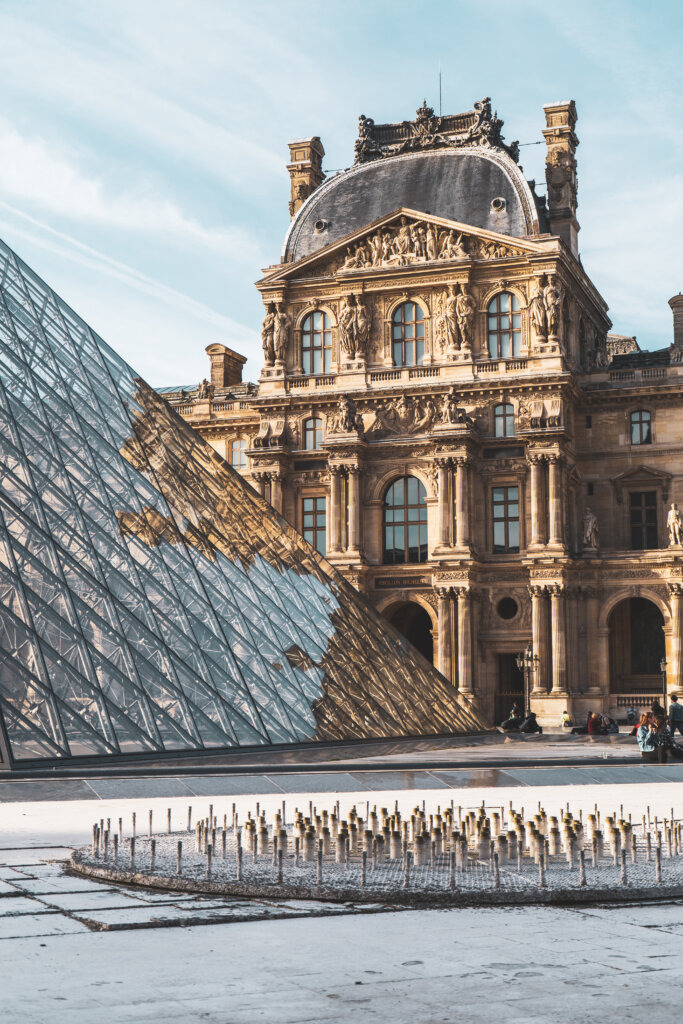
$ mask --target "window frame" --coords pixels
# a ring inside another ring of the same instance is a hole
[[[323,493],[301,495],[300,504],[301,528],[301,534],[322,557],[327,557],[327,496]],[[312,516],[312,523],[306,524],[306,516]],[[312,503],[312,508],[306,509],[306,502]],[[318,545],[322,539],[322,550]]]
[[[382,564],[389,565],[422,564],[429,561],[429,529],[427,495],[427,490],[424,484],[417,476],[407,474],[394,478],[385,488],[382,501]],[[399,483],[403,484],[403,503],[387,504],[390,494]],[[417,558],[411,557],[411,552],[410,527],[417,527]],[[410,502],[410,481],[416,481],[418,498],[417,502]],[[403,558],[394,557],[400,549],[397,545],[397,535],[401,530],[403,534],[402,548]],[[391,547],[387,542],[391,531]]]
[[[306,376],[317,376],[331,373],[333,347],[332,320],[329,314],[323,309],[312,309],[305,314],[301,322],[301,360],[302,374]],[[319,355],[320,368],[316,369],[316,354]],[[320,326],[316,327],[315,320],[320,316]],[[316,345],[316,338],[320,341]]]
[[[323,445],[323,421],[321,417],[312,416],[305,419],[302,424],[302,448],[306,451],[318,451],[322,449]],[[308,441],[311,434],[313,435],[313,444],[309,446]],[[309,424],[318,424],[314,427],[309,429]]]
[[[228,444],[228,460],[231,467],[237,471],[247,468],[248,464],[246,453],[249,443],[247,438],[241,437],[237,437],[230,440]],[[239,459],[237,463],[235,461],[235,453],[239,451]]]
[[[658,550],[660,535],[660,515],[661,495],[658,487],[651,487],[646,490],[634,489],[628,491],[627,522],[627,532],[628,550],[633,551],[643,551]],[[634,523],[633,515],[634,507],[633,499],[637,494],[643,498],[651,494],[654,498],[654,503],[648,507],[655,510],[652,519],[648,524],[646,517],[648,506],[644,501],[640,503],[641,516],[638,524]],[[653,532],[655,544],[645,543],[638,545],[634,544],[634,528],[644,531],[645,536],[640,539],[649,540],[646,532],[649,527]]]
[[[523,549],[523,527],[524,517],[523,512],[524,506],[523,502],[524,496],[521,483],[518,479],[508,480],[492,482],[490,487],[489,502],[491,529],[491,537],[490,550],[495,555],[519,555]],[[505,546],[496,545],[496,523],[504,523]],[[517,546],[510,543],[510,524],[516,524],[517,530]],[[517,516],[508,515],[509,506],[517,506]],[[496,499],[496,493],[499,489],[505,491],[505,497],[501,500]],[[515,501],[509,496],[509,492],[514,489],[518,493]],[[496,507],[502,507],[504,511],[503,516],[496,516]]]
[[[425,311],[417,300],[407,299],[397,305],[391,312],[390,327],[391,337],[390,341],[392,365],[396,367],[412,367],[424,365],[426,350],[426,327],[427,317]],[[413,314],[412,319],[406,319],[405,314],[409,306],[413,307]],[[413,357],[409,362],[406,355],[409,346]],[[396,359],[397,347],[400,352],[400,361]],[[419,346],[421,350],[418,355]]]
[[[512,290],[502,290],[494,294],[486,304],[486,333],[489,355],[490,359],[521,359],[523,347],[523,335],[522,312],[520,299]],[[505,335],[509,335],[509,353],[504,353],[502,349],[502,339]],[[507,310],[502,307],[501,300],[509,296],[509,305]],[[502,320],[506,316],[510,322],[506,329],[502,324]]]
[[[497,438],[515,437],[515,413],[514,404],[507,402],[495,404],[493,412],[493,436]],[[498,433],[498,425],[500,419],[502,422],[502,432]],[[499,415],[499,409],[503,411]],[[508,426],[510,426],[511,430],[507,430]]]
[[[653,443],[653,417],[651,412],[647,409],[640,408],[636,410],[631,411],[629,415],[629,439],[631,446],[639,446],[648,445]],[[640,440],[634,440],[634,429],[636,427],[640,435]],[[643,438],[643,428],[647,424],[647,437]]]

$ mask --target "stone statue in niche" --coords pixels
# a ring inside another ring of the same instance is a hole
[[[683,518],[679,509],[677,503],[673,502],[669,510],[667,517],[667,525],[669,536],[669,546],[681,545],[683,533]]]
[[[276,361],[284,362],[288,348],[291,319],[283,309],[281,304],[278,303],[276,307],[274,327],[273,343]]]
[[[338,326],[340,346],[341,351],[345,356],[353,357],[354,347],[353,335],[354,313],[353,309],[348,301],[342,301],[339,312],[338,319]]]
[[[547,284],[544,289],[543,297],[547,318],[548,336],[557,337],[560,332],[562,311],[563,289],[554,276],[549,279]]]
[[[275,359],[274,340],[275,316],[275,306],[271,303],[267,308],[261,331],[261,337],[265,363],[268,367],[273,365]]]
[[[597,518],[590,508],[586,507],[583,518],[583,544],[586,549],[597,550],[599,546],[599,540],[598,535],[599,531]]]
[[[548,331],[548,322],[545,304],[541,286],[537,285],[533,293],[529,299],[529,314],[531,323],[539,337],[546,338]]]
[[[463,284],[456,300],[456,307],[457,323],[460,337],[461,347],[468,350],[472,349],[473,327],[474,316],[476,309],[476,303],[474,298],[467,290],[467,286]]]

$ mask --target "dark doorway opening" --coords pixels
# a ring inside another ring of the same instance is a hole
[[[505,719],[509,717],[512,705],[516,703],[524,713],[524,678],[523,671],[516,666],[516,653],[499,653],[498,658],[498,685],[494,705],[494,722],[497,726]]]
[[[433,648],[432,623],[429,614],[421,606],[414,603],[406,603],[399,606],[394,610],[387,613],[387,617],[392,624],[428,661],[433,663]]]
[[[610,645],[610,692],[617,693],[661,692],[662,682],[660,663],[665,654],[664,618],[656,605],[647,599],[638,597],[625,599],[615,606],[609,615]]]

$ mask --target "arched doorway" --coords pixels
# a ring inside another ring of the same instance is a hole
[[[624,599],[613,608],[608,619],[609,632],[610,692],[628,694],[662,694],[662,681],[660,662],[665,656],[664,620],[661,611],[652,601],[639,597]]]
[[[433,662],[434,655],[431,618],[425,609],[416,603],[412,602],[406,602],[388,610],[384,613],[391,623],[428,661]]]

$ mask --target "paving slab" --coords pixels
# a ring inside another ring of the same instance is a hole
[[[397,790],[426,789],[447,789],[446,783],[429,772],[404,770],[405,771],[352,772],[350,773],[355,780],[360,783],[362,789],[374,792]]]
[[[188,789],[197,796],[255,794],[284,793],[283,788],[278,784],[276,776],[271,777],[265,775],[204,776],[188,777],[184,781]]]
[[[268,777],[281,789],[286,793],[294,794],[301,793],[321,793],[354,792],[363,791],[366,787],[349,773],[343,773],[323,772],[325,773],[295,774],[279,774]]]

